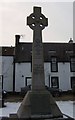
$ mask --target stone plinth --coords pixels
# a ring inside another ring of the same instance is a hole
[[[19,118],[48,118],[49,116],[49,118],[53,117],[57,118],[58,117],[62,117],[62,115],[59,109],[54,101],[53,97],[52,96],[49,92],[45,90],[46,91],[33,91],[35,92],[30,91],[27,93],[17,113],[17,114]]]

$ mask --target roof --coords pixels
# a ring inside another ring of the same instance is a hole
[[[49,62],[51,61],[51,57],[57,57],[57,59],[60,63],[61,61],[64,62],[64,61],[68,62],[70,61],[70,57],[75,57],[75,43],[43,43],[44,56],[44,60],[45,62]],[[32,43],[24,43],[20,42],[22,43],[19,42],[15,47],[0,47],[0,55],[3,56],[15,56],[15,62],[19,63],[22,62],[31,62],[32,60]]]
[[[16,53],[14,53],[15,48],[13,47],[0,47],[0,56],[12,56]]]
[[[70,61],[70,57],[71,57],[75,56],[75,43],[43,43],[44,56],[44,60],[45,62],[49,62],[51,59],[51,57],[57,57],[57,59],[59,62],[64,61],[62,62],[66,61],[66,62]],[[16,45],[15,50],[15,61],[18,62],[31,62],[32,58],[32,43],[20,43],[20,42]]]

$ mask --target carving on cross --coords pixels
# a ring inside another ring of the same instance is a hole
[[[33,12],[34,13],[30,14],[31,15],[27,17],[27,26],[28,24],[30,28],[34,30],[38,28],[36,27],[39,27],[39,30],[43,30],[47,25],[48,27],[48,20],[41,12],[41,7],[35,7],[33,8]]]

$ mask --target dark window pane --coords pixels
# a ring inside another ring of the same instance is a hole
[[[51,71],[53,72],[57,72],[58,71],[58,67],[57,60],[55,57],[52,57],[51,62]]]
[[[75,84],[75,77],[71,77],[71,87],[72,89]]]
[[[58,77],[51,77],[51,86],[55,88],[59,88],[59,82]]]
[[[71,58],[71,71],[74,72],[75,70],[75,58]]]

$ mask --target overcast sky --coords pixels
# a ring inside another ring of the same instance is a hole
[[[27,22],[26,18],[32,13],[33,13],[33,6],[37,6],[42,7],[42,12],[48,19],[48,26],[43,30],[42,39],[43,37],[43,42],[68,42],[70,38],[73,38],[73,2],[47,2],[49,1],[41,2],[22,2],[11,2],[7,1],[9,2],[2,2],[0,5],[0,27],[1,25],[0,30],[0,45],[5,46],[14,46],[15,44],[15,35],[18,34],[23,35],[23,37],[21,41],[26,42],[32,42],[33,40],[33,31],[27,26]]]

